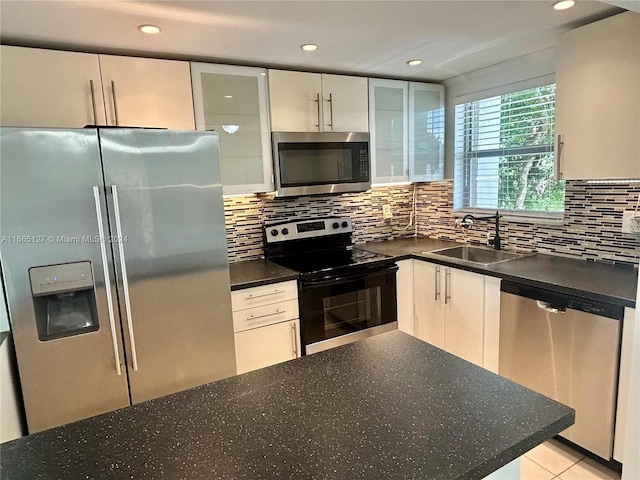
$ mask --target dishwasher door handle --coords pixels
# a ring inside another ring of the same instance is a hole
[[[538,300],[536,301],[538,308],[539,308],[549,313],[556,314],[565,314],[566,312],[566,308],[562,307],[559,308],[553,307],[550,303]]]

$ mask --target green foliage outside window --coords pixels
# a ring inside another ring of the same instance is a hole
[[[499,208],[511,210],[527,210],[557,212],[564,211],[565,182],[553,180],[554,168],[554,155],[553,148],[555,137],[555,85],[548,85],[500,96],[502,112],[500,126],[500,141],[502,148],[509,149],[515,153],[519,147],[543,147],[538,154],[512,155],[500,157],[499,164]]]

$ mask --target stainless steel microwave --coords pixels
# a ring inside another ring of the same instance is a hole
[[[369,132],[273,132],[272,137],[276,194],[279,197],[366,191],[371,188],[369,139]]]

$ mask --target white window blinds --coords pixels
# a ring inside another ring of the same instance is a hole
[[[503,210],[519,212],[562,212],[564,207],[564,182],[553,180],[554,149],[555,85],[551,84],[487,98],[457,105],[455,111],[455,164],[454,201],[456,209],[474,209]]]

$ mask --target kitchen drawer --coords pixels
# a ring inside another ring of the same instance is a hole
[[[233,312],[234,333],[247,330],[284,321],[298,319],[298,300],[293,300],[282,301],[277,303]]]
[[[239,290],[231,292],[232,302],[232,309],[234,312],[260,306],[291,300],[297,300],[297,281],[293,280],[292,281],[282,282]]]
[[[234,334],[235,341],[237,373],[240,374],[299,357],[300,348],[299,327],[299,320],[292,320],[241,332]]]

